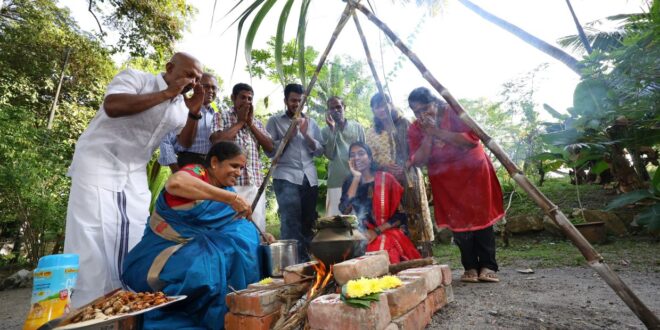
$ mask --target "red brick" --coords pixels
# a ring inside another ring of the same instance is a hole
[[[444,285],[445,292],[447,299],[447,303],[451,303],[454,302],[454,296],[453,289],[452,285],[446,285],[445,287]]]
[[[431,315],[438,311],[447,304],[447,296],[445,291],[445,287],[440,287],[428,294],[427,298],[424,300],[427,305],[427,309]]]
[[[387,299],[391,317],[395,318],[408,312],[426,298],[427,294],[425,283],[422,277],[408,279],[403,281],[404,285],[402,286],[384,291],[381,295]]]
[[[391,321],[397,325],[399,329],[404,330],[423,330],[431,321],[431,317],[432,313],[429,312],[427,305],[424,301],[416,306],[411,310],[403,315]]]
[[[442,284],[445,285],[451,285],[452,281],[452,274],[449,265],[443,264],[444,265],[440,265],[442,272]]]
[[[267,289],[272,287],[275,286],[284,284],[284,280],[280,278],[272,278],[273,282],[268,284],[259,284],[258,282],[254,283],[248,285],[248,289]]]
[[[263,316],[250,316],[231,313],[227,313],[225,317],[225,329],[228,330],[266,330],[270,329],[273,324],[278,320],[281,312],[277,311],[270,314]]]
[[[277,298],[281,290],[264,290],[254,291],[245,289],[240,291],[227,294],[226,299],[227,306],[232,313],[245,315],[258,316],[264,316],[280,309],[282,302]]]
[[[309,262],[288,266],[284,269],[283,274],[284,282],[287,284],[297,282],[303,278],[303,276],[314,276],[315,272],[314,265],[319,265],[318,261],[309,261]]]
[[[311,329],[342,330],[384,330],[390,323],[391,319],[387,302],[381,293],[379,301],[372,302],[370,307],[366,309],[352,307],[341,301],[339,294],[330,294],[316,298],[310,303],[307,313],[308,321]]]
[[[373,254],[351,259],[334,265],[333,269],[335,281],[340,285],[342,285],[353,279],[357,279],[363,277],[370,278],[382,276],[389,272],[389,258],[382,254]]]
[[[440,265],[430,265],[424,267],[407,269],[397,273],[397,276],[403,277],[408,276],[416,276],[424,278],[425,283],[427,292],[431,292],[441,285],[443,276],[442,271]]]

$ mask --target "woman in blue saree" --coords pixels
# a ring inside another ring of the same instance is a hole
[[[160,195],[140,243],[131,250],[125,260],[122,279],[125,285],[136,291],[162,291],[168,295],[188,295],[187,300],[170,308],[165,308],[145,314],[144,329],[190,329],[195,328],[222,329],[227,308],[225,298],[229,287],[239,290],[260,279],[259,238],[254,225],[247,220],[251,214],[250,206],[232,188],[246,163],[246,157],[236,143],[223,141],[213,145],[207,156],[207,164],[185,166],[169,178],[164,191]]]

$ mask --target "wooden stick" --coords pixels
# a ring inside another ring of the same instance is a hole
[[[404,270],[412,268],[423,267],[429,265],[434,264],[435,260],[433,257],[431,257],[420,259],[405,261],[403,261],[397,264],[389,265],[389,273],[395,274]]]
[[[327,46],[320,58],[315,71],[303,95],[300,103],[295,113],[294,119],[298,119],[300,115],[309,95],[317,80],[319,74],[339,34],[347,22],[351,12],[353,9],[351,5],[347,4]],[[276,167],[283,152],[290,139],[297,133],[297,120],[293,120],[278,147],[274,156],[270,167],[262,183],[252,204],[252,210],[254,211],[275,167]]]
[[[439,83],[420,60],[396,35],[389,27],[365,7],[354,0],[346,0],[363,13],[390,38],[395,45],[409,58],[418,69],[422,75],[445,100],[450,104],[452,109],[457,113],[464,123],[470,127],[487,148],[491,150],[515,181],[559,227],[584,256],[588,263],[628,306],[648,328],[660,328],[660,320],[635,294],[603,261],[601,256],[579,232],[559,209],[541,192],[529,180],[498,144],[471,118],[460,104],[443,85]]]

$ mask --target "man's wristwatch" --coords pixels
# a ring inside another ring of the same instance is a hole
[[[374,231],[377,235],[381,235],[382,233],[382,232],[377,226],[376,228],[375,226]]]
[[[188,116],[189,118],[194,120],[198,120],[202,118],[202,114],[200,113],[196,115],[190,112],[189,111]]]

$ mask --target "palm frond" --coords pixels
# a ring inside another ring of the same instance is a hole
[[[305,34],[307,22],[307,15],[311,0],[303,0],[301,6],[300,14],[298,23],[297,36],[297,50],[298,54],[297,58],[299,74],[300,80],[302,85],[306,86],[306,82],[305,53]]]
[[[623,46],[622,42],[626,34],[624,30],[607,31],[603,31],[590,27],[585,27],[584,30],[588,41],[592,48],[605,52],[608,52]],[[574,53],[583,53],[586,51],[578,35],[568,35],[557,40],[558,44],[563,47]]]
[[[280,15],[280,18],[278,23],[277,30],[275,37],[274,50],[274,57],[276,69],[280,78],[281,85],[285,85],[284,76],[282,58],[282,52],[284,41],[284,36],[287,20],[293,4],[294,0],[287,0],[287,1]]]
[[[233,77],[233,75],[236,65],[237,56],[241,38],[242,30],[243,25],[247,19],[255,9],[266,0],[255,0],[235,21],[230,24],[230,27],[238,22],[237,31],[237,39],[235,51],[233,67],[232,68],[232,72],[231,76]],[[232,12],[236,7],[236,6],[232,8]]]
[[[268,13],[269,13],[273,6],[276,2],[276,0],[266,0],[255,16],[250,26],[246,35],[244,47],[245,49],[245,55],[249,70],[251,67],[251,55],[252,45],[259,27]]]

